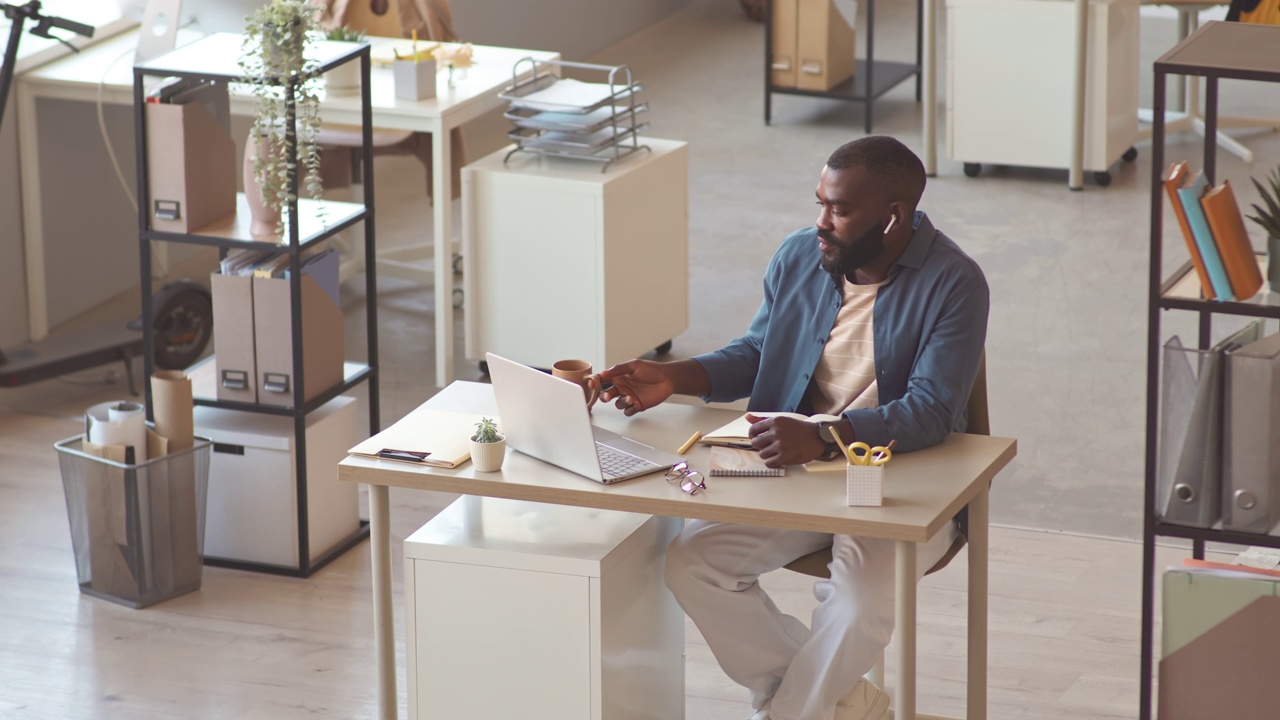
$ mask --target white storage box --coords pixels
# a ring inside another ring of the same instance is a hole
[[[406,652],[410,718],[417,720],[642,720],[680,720],[684,714],[683,614],[662,580],[665,547],[681,526],[678,519],[601,510],[467,496],[458,500],[405,540]]]
[[[949,159],[966,162],[1064,168],[1071,166],[1075,64],[1075,0],[947,0],[947,146]],[[1089,0],[1083,169],[1105,173],[1138,139],[1139,8],[1138,0]]]
[[[297,479],[292,418],[199,406],[194,409],[195,434],[214,441],[209,474],[204,553],[206,557],[300,568]],[[336,464],[346,457],[346,450],[356,443],[356,398],[340,396],[306,416],[306,511],[309,560],[314,561],[360,528],[357,485],[338,481]]]

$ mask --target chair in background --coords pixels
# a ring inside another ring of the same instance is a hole
[[[1200,77],[1187,75],[1175,88],[1172,105],[1178,110],[1166,112],[1165,136],[1180,133],[1196,133],[1203,137],[1205,133],[1205,126],[1200,103]],[[1216,135],[1217,145],[1237,156],[1247,163],[1252,163],[1254,156],[1253,152],[1239,141],[1222,131],[1228,129],[1251,129],[1273,131],[1280,129],[1280,119],[1218,116],[1217,121],[1219,131]],[[1176,10],[1178,21],[1178,43],[1199,28],[1199,13],[1217,5],[1228,5],[1227,0],[1139,0],[1142,6],[1167,6]],[[1240,14],[1239,1],[1231,3],[1227,20],[1238,20]],[[1152,120],[1152,113],[1150,109],[1139,110],[1139,119],[1149,124]],[[1150,139],[1151,128],[1143,128],[1139,139]],[[1258,0],[1252,0],[1252,6],[1259,6]]]
[[[322,0],[316,3],[327,8],[320,22],[327,28],[344,25],[364,32],[371,37],[401,37],[409,35],[403,30],[406,23],[422,27],[419,36],[431,41],[454,42],[457,38],[453,30],[449,0]],[[357,125],[326,123],[321,128],[318,139],[322,154],[322,184],[327,189],[339,189],[361,183],[359,155],[362,144],[361,128]],[[380,129],[375,127],[373,131],[373,155],[414,155],[424,166],[427,199],[433,200],[432,173],[432,140],[429,133],[403,130]],[[461,129],[454,129],[450,135],[451,146],[453,199],[459,196],[461,187],[460,170],[467,160]],[[340,278],[344,280],[352,274],[363,270],[364,249],[344,237]],[[407,279],[420,279],[418,273]]]
[[[968,434],[990,435],[985,359],[985,353],[981,360],[967,404],[968,424],[966,430]],[[832,559],[832,549],[827,547],[796,559],[784,567],[789,570],[822,579],[830,578],[829,565]],[[961,531],[941,559],[926,571],[925,575],[933,574],[947,566],[967,543],[966,535]],[[880,660],[868,674],[868,678],[879,687],[884,687],[884,656],[882,652]]]

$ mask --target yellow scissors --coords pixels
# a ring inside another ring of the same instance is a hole
[[[863,442],[855,442],[848,446],[848,457],[851,464],[866,466],[882,466],[892,458],[892,446],[896,443],[892,440],[888,446],[871,446]]]

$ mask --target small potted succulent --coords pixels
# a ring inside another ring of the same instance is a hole
[[[361,65],[359,59],[353,59],[328,71],[324,75],[326,94],[331,95],[352,95],[359,91],[360,83],[360,71]],[[325,40],[338,42],[361,43],[366,42],[366,33],[344,25],[328,30],[325,34]]]
[[[506,444],[505,436],[499,433],[495,421],[484,416],[476,425],[476,432],[471,438],[471,455],[477,471],[490,472],[499,470],[504,462]]]
[[[1268,265],[1267,274],[1269,289],[1273,292],[1280,292],[1280,167],[1276,167],[1268,176],[1266,186],[1253,177],[1252,181],[1266,207],[1261,207],[1257,204],[1251,204],[1256,214],[1249,217],[1267,232],[1267,251]]]

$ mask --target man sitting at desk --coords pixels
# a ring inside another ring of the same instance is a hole
[[[748,410],[839,414],[842,420],[831,423],[846,444],[858,440],[874,446],[896,440],[899,453],[931,446],[966,426],[965,406],[983,353],[989,304],[988,287],[980,268],[916,208],[927,181],[919,158],[894,138],[874,135],[843,145],[828,158],[817,187],[817,225],[787,236],[765,271],[763,303],[745,334],[718,351],[676,362],[627,361],[600,374],[614,386],[602,396],[630,415],[658,405],[676,392],[719,403],[749,396]],[[894,545],[893,541],[693,520],[673,541],[666,556],[666,583],[706,639],[726,674],[752,692],[753,720],[861,720],[888,717],[887,695],[864,678],[888,643],[894,624]],[[840,456],[826,425],[781,417],[757,420],[751,427],[752,444],[771,468]],[[832,544],[831,580],[816,583],[812,628],[780,612],[756,581],[760,575]],[[942,557],[955,538],[955,524],[918,549],[921,573]]]

